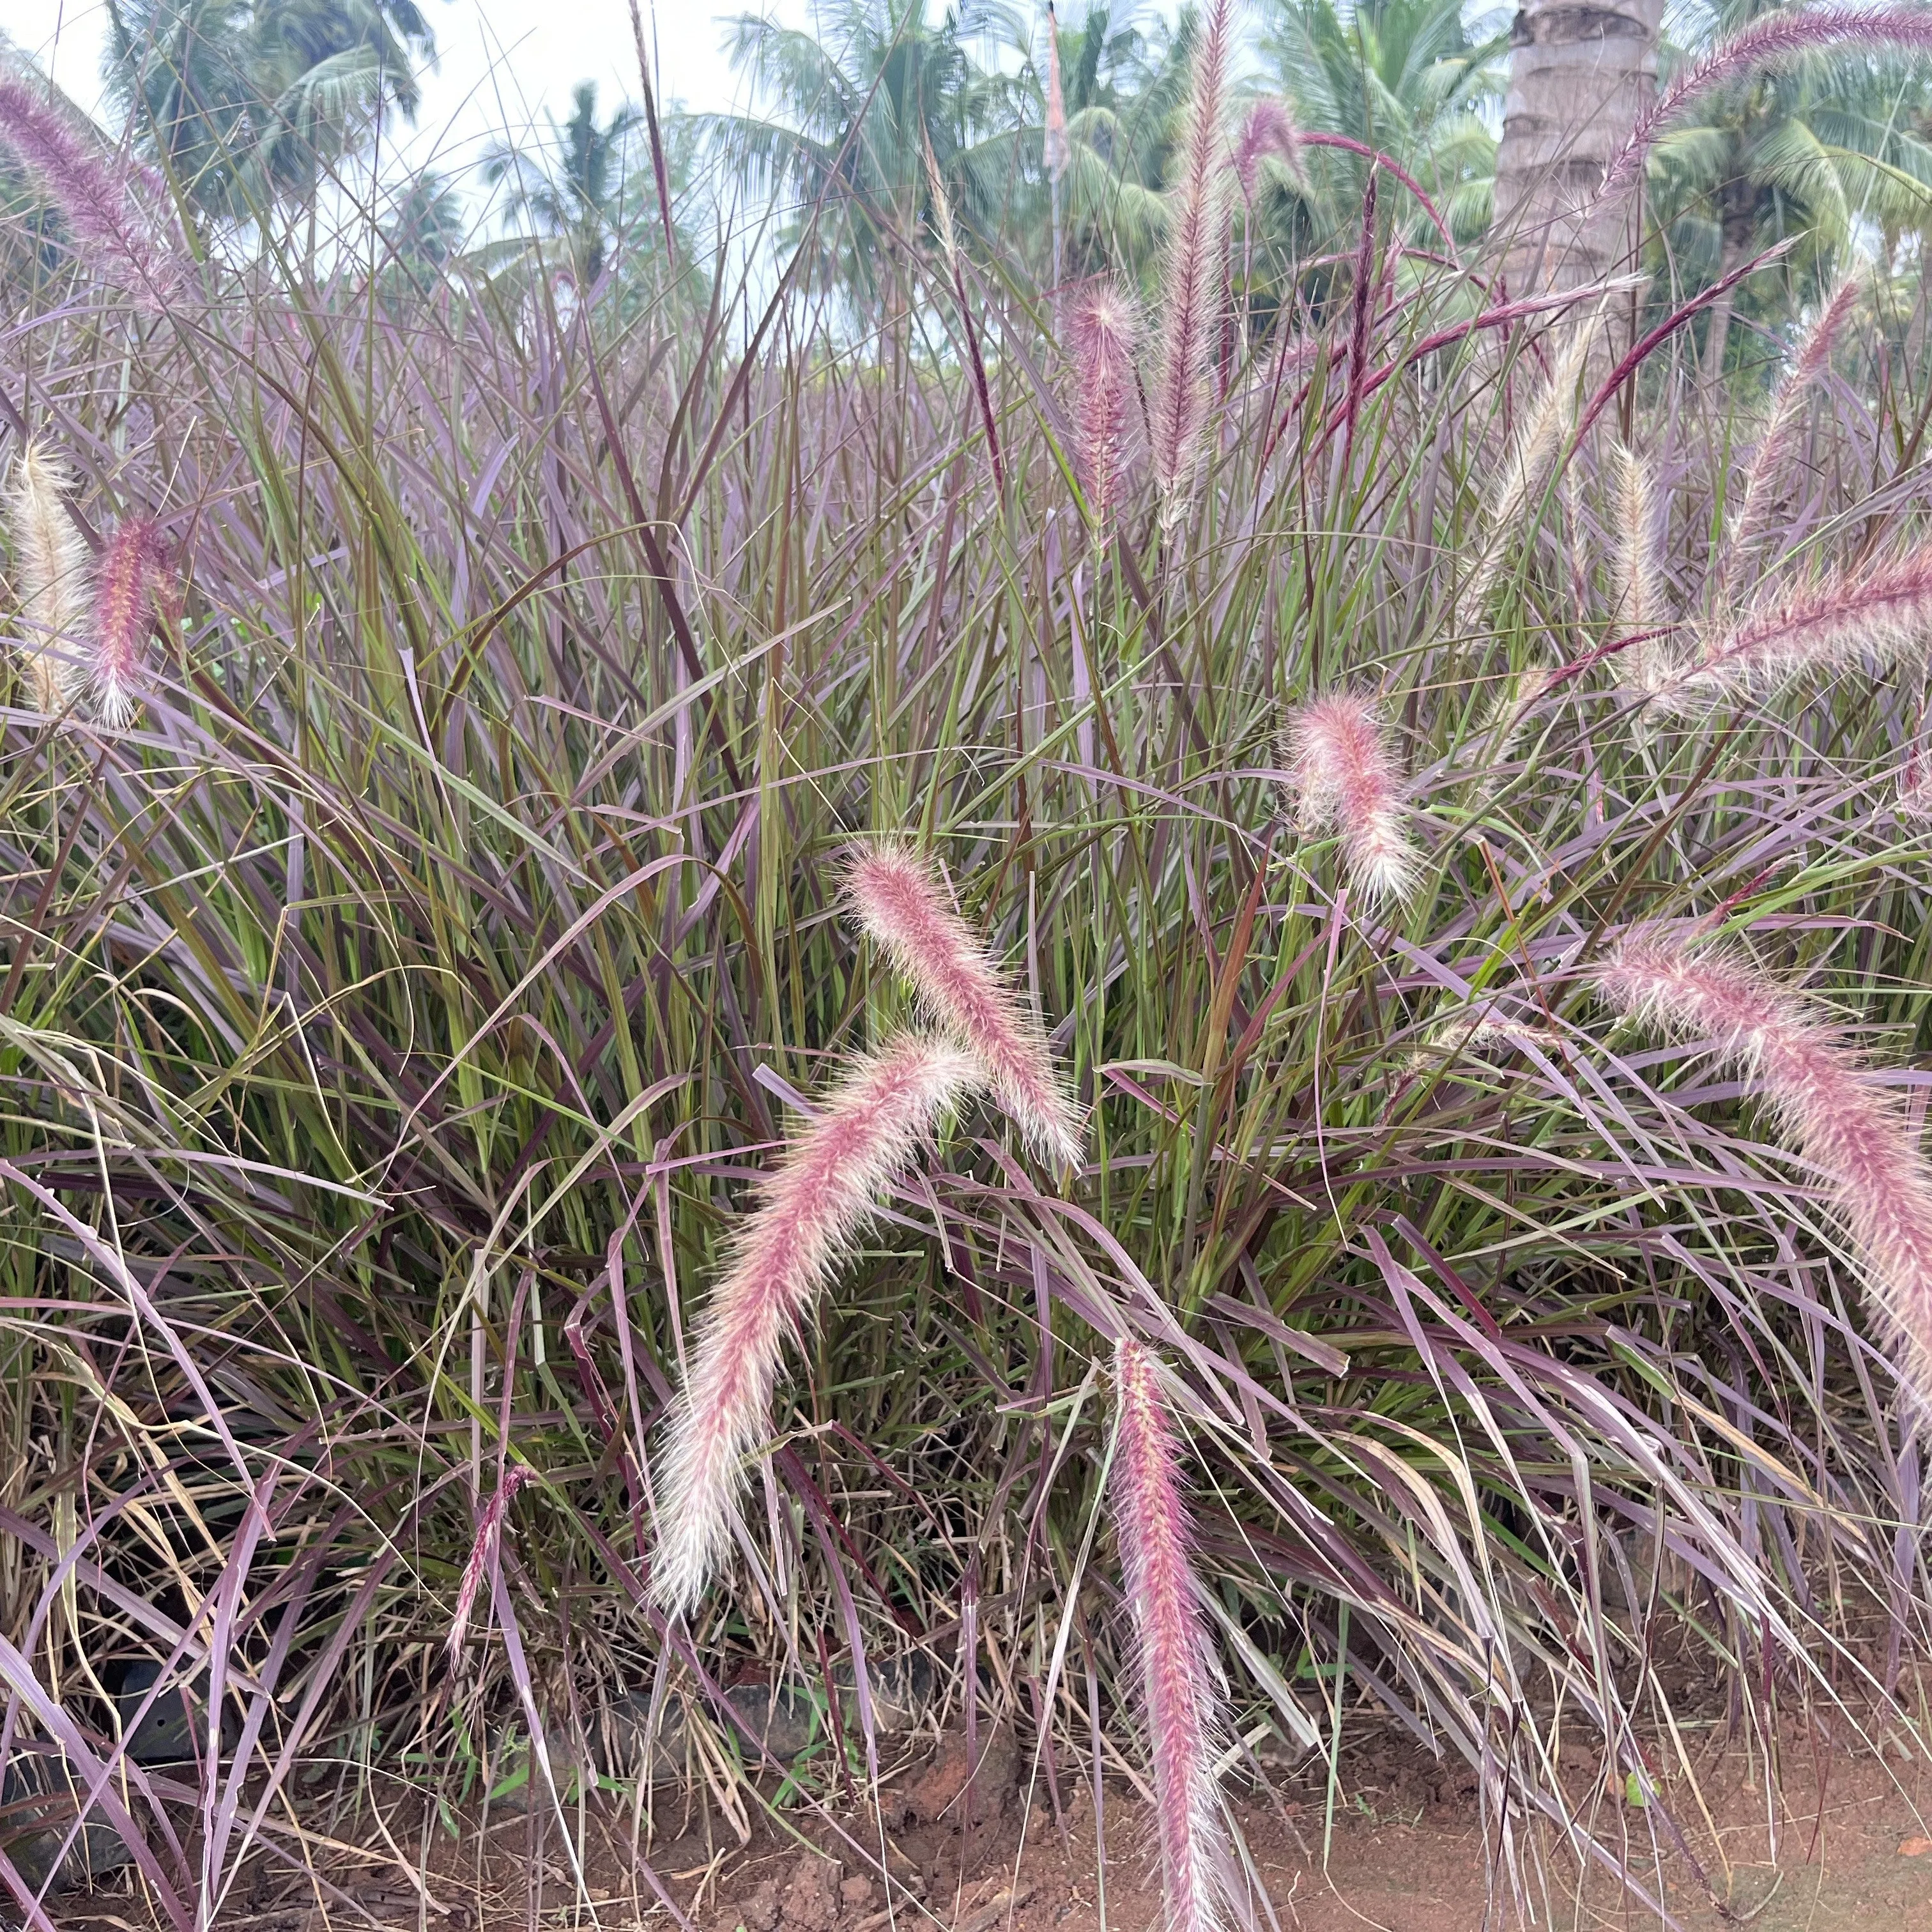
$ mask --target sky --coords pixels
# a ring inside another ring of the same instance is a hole
[[[627,0],[418,0],[436,35],[438,64],[423,77],[423,102],[414,131],[402,128],[398,162],[410,172],[425,164],[457,170],[508,131],[545,130],[546,107],[560,121],[568,114],[570,89],[580,80],[596,80],[601,104],[638,98],[640,89]],[[653,80],[661,98],[700,111],[724,110],[740,101],[743,92],[721,50],[723,17],[764,10],[802,25],[807,13],[802,0],[640,0],[646,34],[656,39]],[[100,66],[106,31],[104,0],[0,0],[0,33],[43,64],[62,89],[91,112],[101,107]]]

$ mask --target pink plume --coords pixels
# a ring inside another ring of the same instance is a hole
[[[1114,1375],[1119,1420],[1112,1486],[1127,1593],[1136,1635],[1166,1906],[1165,1932],[1219,1932],[1232,1870],[1214,1771],[1219,1724],[1218,1669],[1202,1623],[1192,1563],[1192,1532],[1181,1494],[1176,1433],[1160,1400],[1154,1358],[1138,1342],[1124,1338],[1117,1344]]]
[[[1658,700],[1674,709],[1712,704],[1737,691],[1772,687],[1810,671],[1866,664],[1880,672],[1902,659],[1920,660],[1932,645],[1932,540],[1894,558],[1883,560],[1858,574],[1838,572],[1781,598],[1767,600],[1728,628],[1707,632],[1699,661],[1662,680],[1655,688]]]
[[[1363,694],[1345,691],[1310,701],[1291,716],[1285,734],[1282,756],[1292,785],[1298,821],[1305,832],[1335,831],[1351,880],[1371,902],[1405,898],[1415,883],[1418,859],[1406,830],[1406,788],[1373,702]]]
[[[176,285],[175,264],[158,252],[148,225],[130,202],[126,180],[107,164],[67,114],[19,76],[0,72],[0,139],[37,179],[77,242],[113,262],[122,282],[152,310],[161,308]]]
[[[782,1342],[797,1334],[838,1256],[871,1218],[877,1196],[907,1166],[950,1108],[977,1082],[976,1069],[968,1056],[916,1035],[905,1035],[856,1064],[788,1147],[736,1245],[735,1256],[700,1322],[685,1381],[660,1452],[651,1588],[658,1604],[672,1612],[691,1607],[730,1541],[745,1456],[766,1433]]]
[[[1298,184],[1305,184],[1306,178],[1301,160],[1301,137],[1287,103],[1278,96],[1262,96],[1252,103],[1231,154],[1230,163],[1244,200],[1252,200],[1262,160],[1272,158],[1282,162]]]
[[[1163,310],[1160,365],[1150,418],[1154,471],[1163,499],[1162,520],[1171,527],[1184,517],[1194,494],[1211,390],[1211,363],[1217,338],[1216,308],[1223,288],[1228,216],[1221,148],[1234,0],[1212,0],[1194,55],[1191,87],[1180,155],[1181,172],[1173,194],[1162,285]]]
[[[1932,50],[1932,12],[1917,5],[1831,5],[1766,14],[1710,50],[1670,85],[1638,120],[1624,146],[1610,161],[1594,200],[1597,203],[1622,194],[1633,187],[1658,136],[1694,102],[1738,77],[1810,51],[1846,46],[1875,52]]]
[[[452,1663],[460,1659],[476,1598],[485,1577],[494,1577],[499,1564],[502,1528],[509,1503],[532,1477],[530,1468],[521,1464],[510,1464],[502,1471],[498,1487],[478,1517],[476,1532],[461,1581],[446,1647]]]
[[[1857,274],[1846,274],[1840,280],[1801,341],[1790,366],[1774,394],[1766,430],[1753,456],[1743,488],[1739,510],[1726,544],[1726,566],[1747,554],[1771,510],[1774,480],[1789,448],[1806,394],[1828,367],[1835,340],[1852,312],[1862,284]]]
[[[136,518],[122,523],[108,544],[99,567],[95,593],[93,632],[93,680],[100,718],[111,729],[124,729],[132,718],[149,628],[158,605],[166,601],[167,572],[157,527],[151,520]]]
[[[1104,283],[1083,294],[1070,317],[1070,337],[1076,384],[1076,422],[1082,485],[1096,527],[1106,531],[1117,496],[1120,444],[1134,379],[1134,358],[1140,339],[1141,316],[1132,297],[1113,284]]]
[[[1708,952],[1694,955],[1663,940],[1639,935],[1626,942],[1615,961],[1598,970],[1596,984],[1612,1005],[1658,1030],[1686,1039],[1702,1039],[1763,1093],[1801,1155],[1829,1178],[1840,1220],[1863,1256],[1868,1302],[1904,1378],[1919,1402],[1932,1397],[1932,1172],[1902,1113],[1807,999],[1768,980],[1741,959]]]
[[[1040,1158],[1064,1166],[1077,1166],[1084,1152],[1079,1119],[1057,1074],[1045,1038],[980,942],[953,908],[942,875],[934,864],[900,847],[886,845],[864,853],[853,866],[848,890],[862,925],[914,987],[926,1013],[973,1056],[995,1095]]]

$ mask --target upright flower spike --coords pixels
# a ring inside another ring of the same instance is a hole
[[[92,679],[96,703],[101,720],[110,730],[124,730],[133,718],[148,632],[166,580],[166,566],[157,528],[152,520],[136,518],[122,523],[110,542],[100,564],[92,623]]]
[[[74,479],[64,462],[44,443],[28,443],[16,460],[9,491],[9,519],[15,559],[20,606],[19,656],[29,694],[36,710],[52,716],[64,710],[88,628],[89,560],[86,544],[67,506]]]
[[[1749,465],[1720,568],[1726,576],[1735,562],[1746,557],[1766,523],[1772,508],[1775,480],[1783,464],[1810,389],[1828,368],[1833,347],[1853,308],[1862,279],[1855,271],[1842,277],[1802,340],[1789,368],[1774,392],[1766,428]]]
[[[1739,958],[1710,951],[1694,953],[1658,938],[1637,936],[1595,976],[1598,988],[1612,1006],[1657,1030],[1682,1039],[1704,1040],[1762,1094],[1799,1154],[1828,1177],[1840,1219],[1862,1256],[1867,1292],[1878,1327],[1918,1406],[1932,1409],[1932,1170],[1904,1114],[1807,999],[1771,981]]]
[[[1134,1624],[1162,1868],[1167,1932],[1216,1932],[1225,1924],[1232,1869],[1214,1772],[1219,1732],[1218,1669],[1202,1621],[1191,1558],[1193,1534],[1182,1496],[1176,1435],[1160,1398],[1154,1357],[1138,1343],[1124,1338],[1117,1346],[1114,1366],[1118,1420],[1112,1488],[1128,1598]]]
[[[1228,213],[1222,137],[1234,19],[1234,0],[1211,0],[1196,50],[1161,285],[1163,308],[1160,366],[1150,416],[1151,460],[1162,500],[1162,523],[1171,528],[1184,518],[1194,496],[1211,394],[1211,367],[1218,332],[1216,310],[1223,286]]]
[[[1342,691],[1308,702],[1291,716],[1284,734],[1282,757],[1290,781],[1295,820],[1305,832],[1335,832],[1338,837],[1346,869],[1354,885],[1372,904],[1405,898],[1414,884],[1418,858],[1406,830],[1405,786],[1372,700],[1361,693]]]
[[[1082,485],[1096,527],[1103,533],[1108,529],[1118,494],[1120,445],[1134,376],[1134,358],[1139,341],[1141,318],[1132,296],[1111,283],[1103,283],[1083,294],[1072,313],[1070,334],[1076,379],[1076,426]]]
[[[1054,1069],[1046,1041],[980,941],[954,910],[941,875],[932,863],[902,848],[886,845],[866,852],[853,865],[848,890],[861,924],[913,986],[927,1016],[971,1054],[994,1094],[1040,1158],[1062,1166],[1077,1166],[1084,1151],[1079,1118]]]
[[[940,1120],[979,1081],[970,1056],[918,1035],[905,1035],[855,1065],[786,1149],[738,1244],[734,1260],[699,1322],[685,1382],[657,1459],[656,1540],[650,1587],[659,1605],[674,1612],[693,1606],[730,1540],[746,1455],[767,1432],[782,1346],[799,1331],[840,1256],[872,1218],[877,1196],[930,1141]]]
[[[0,72],[0,142],[32,175],[61,216],[77,245],[150,310],[159,310],[176,286],[173,262],[158,248],[147,221],[133,202],[126,181],[93,146],[71,117],[19,74]]]
[[[1612,446],[1610,460],[1614,508],[1611,556],[1614,620],[1618,631],[1626,636],[1645,633],[1661,625],[1664,600],[1656,558],[1657,533],[1654,492],[1648,467],[1629,446],[1620,442]],[[1648,689],[1655,680],[1660,654],[1654,640],[1631,646],[1612,659],[1618,682],[1632,688]]]

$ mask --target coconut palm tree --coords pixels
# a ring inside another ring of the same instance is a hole
[[[416,68],[434,55],[434,34],[413,0],[106,0],[110,32],[105,71],[111,94],[148,152],[187,200],[220,220],[262,220],[277,206],[311,209],[320,183],[368,137],[386,106],[412,118],[420,98]]]
[[[955,224],[968,236],[990,236],[1012,206],[1018,153],[1025,138],[1038,150],[1038,112],[1027,129],[1030,83],[978,64],[968,52],[957,14],[929,18],[927,0],[843,0],[815,36],[749,14],[734,23],[729,50],[734,68],[750,77],[765,109],[762,114],[704,116],[701,124],[710,142],[755,193],[788,196],[794,210],[786,232],[793,242],[810,242],[822,272],[866,301],[878,292],[884,245],[890,236],[911,238],[934,224],[925,154],[928,144],[952,202]],[[981,36],[1024,56],[1027,35],[1018,15],[998,6],[982,5],[974,20]]]
[[[1501,94],[1503,39],[1499,16],[1467,17],[1461,0],[1369,0],[1352,6],[1332,0],[1275,0],[1264,18],[1261,49],[1276,88],[1291,103],[1299,126],[1346,136],[1388,154],[1416,176],[1465,237],[1474,238],[1488,225],[1495,183],[1496,144],[1486,116]],[[1361,200],[1364,161],[1338,149],[1308,149],[1303,156],[1310,186],[1296,196],[1277,180],[1277,214],[1298,199],[1304,223],[1318,236],[1353,221]]]
[[[602,278],[613,237],[622,229],[628,143],[643,118],[634,106],[620,104],[600,126],[598,118],[596,82],[585,80],[573,88],[572,114],[561,125],[549,116],[551,138],[541,159],[519,146],[500,146],[484,160],[484,182],[507,190],[502,212],[506,224],[524,225],[560,244],[580,286],[587,290]]]
[[[1649,160],[1647,188],[1658,229],[1659,300],[1730,276],[1756,254],[1783,239],[1797,245],[1766,273],[1720,295],[1711,306],[1706,343],[1706,364],[1714,374],[1724,370],[1732,341],[1731,320],[1738,310],[1779,319],[1828,278],[1861,230],[1876,234],[1888,260],[1901,234],[1932,227],[1932,88],[1915,64],[1837,54],[1747,78],[1706,100],[1687,123],[1664,136]],[[1764,8],[1754,0],[1733,0],[1707,22],[1712,34],[1728,37]]]

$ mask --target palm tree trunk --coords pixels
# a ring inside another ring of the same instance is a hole
[[[1663,0],[1522,0],[1512,29],[1511,74],[1496,165],[1496,220],[1512,294],[1577,286],[1598,279],[1630,256],[1636,242],[1636,196],[1585,223],[1579,216],[1600,182],[1606,164],[1628,138],[1637,116],[1654,97]]]
[[[1748,257],[1755,232],[1754,199],[1750,182],[1739,176],[1724,182],[1720,190],[1721,246],[1720,278],[1727,281]],[[1726,287],[1712,304],[1707,343],[1707,368],[1713,382],[1722,379],[1735,291]]]

